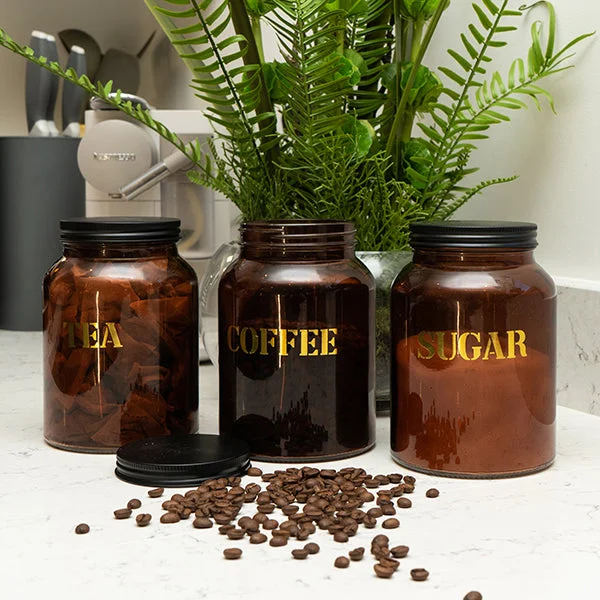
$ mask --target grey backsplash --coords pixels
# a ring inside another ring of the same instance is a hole
[[[557,368],[557,400],[558,404],[600,416],[600,291],[558,286],[558,345]]]

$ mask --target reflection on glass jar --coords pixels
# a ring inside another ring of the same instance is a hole
[[[516,475],[541,470],[553,462],[555,450],[555,420],[556,292],[552,280],[534,261],[533,252],[536,242],[536,225],[519,223],[451,222],[419,223],[412,226],[411,243],[415,251],[413,261],[400,273],[392,289],[392,324],[394,369],[392,375],[392,454],[397,461],[411,468],[446,475],[485,477]]]
[[[328,457],[349,456],[363,452],[374,444],[375,405],[374,400],[374,282],[368,270],[354,257],[354,227],[349,223],[333,221],[285,221],[281,222],[251,222],[243,225],[240,256],[222,276],[219,287],[219,344],[220,428],[222,433],[231,433],[248,441],[254,456],[267,460],[318,460]]]
[[[44,281],[44,433],[47,443],[64,449],[88,452],[112,452],[125,443],[148,436],[195,432],[197,428],[198,394],[198,315],[197,282],[194,271],[178,254],[175,242],[179,237],[179,221],[175,219],[109,219],[72,219],[60,223],[65,255],[48,271]]]

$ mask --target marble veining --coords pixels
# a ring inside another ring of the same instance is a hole
[[[42,387],[40,334],[0,332],[0,553],[0,597],[15,599],[157,600],[240,599],[331,597],[341,598],[390,597],[417,600],[461,600],[469,590],[478,589],[486,600],[551,600],[596,597],[600,551],[600,418],[560,406],[558,412],[558,452],[555,464],[543,473],[514,479],[483,481],[437,478],[418,474],[412,509],[397,509],[401,526],[395,530],[360,530],[347,544],[336,543],[321,530],[312,538],[321,545],[321,552],[303,561],[292,560],[290,550],[303,544],[295,541],[282,548],[228,541],[216,529],[196,530],[188,520],[171,526],[158,523],[164,498],[149,499],[145,488],[124,483],[114,476],[114,456],[77,454],[53,449],[42,441]],[[406,472],[392,461],[388,452],[389,423],[385,417],[377,419],[377,448],[357,458],[318,465],[324,467],[360,466],[372,473]],[[387,533],[391,545],[406,544],[412,548],[391,581],[375,578],[368,549],[374,534]],[[210,364],[201,366],[201,418],[203,431],[216,432],[217,417],[216,371]],[[133,519],[116,521],[111,513],[137,496],[154,519],[146,529],[137,527]],[[345,570],[334,569],[333,560],[359,545],[368,548],[364,559]],[[574,404],[590,407],[590,389],[565,388],[561,396]],[[222,550],[235,544],[245,551],[239,561],[224,561]],[[576,339],[591,358],[596,340],[591,332]],[[424,582],[412,582],[409,573],[416,566],[430,570],[430,578]],[[88,535],[74,535],[73,528],[84,521],[92,528]],[[441,490],[438,499],[424,497],[429,486]],[[256,463],[266,471],[282,467]],[[245,506],[242,514],[254,514],[253,507]],[[574,310],[574,327],[579,324]],[[246,476],[244,483],[257,480]]]

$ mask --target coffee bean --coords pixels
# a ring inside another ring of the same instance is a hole
[[[416,569],[412,569],[410,573],[413,580],[418,581],[423,581],[427,579],[429,575],[429,573],[426,569],[420,568],[414,568]]]
[[[291,553],[294,558],[297,559],[305,559],[309,555],[309,551],[305,548],[299,548],[298,549],[294,549]]]
[[[354,549],[349,552],[349,556],[350,560],[354,561],[358,561],[362,560],[363,557],[365,552],[365,548],[363,547],[359,547]]]
[[[317,543],[311,542],[312,543],[307,543],[304,547],[309,553],[310,554],[316,554],[320,551],[320,547]]]
[[[269,545],[273,547],[281,547],[287,545],[287,536],[275,536],[269,541]]]
[[[394,568],[384,566],[378,563],[376,563],[373,568],[377,577],[382,578],[391,578],[395,572]]]
[[[347,542],[349,538],[348,534],[342,531],[336,531],[333,537],[334,541],[338,542],[343,543]]]
[[[400,523],[398,519],[394,518],[389,518],[382,522],[382,527],[386,529],[394,529],[399,527]]]
[[[245,530],[244,530],[240,528],[235,528],[230,530],[226,532],[226,534],[229,539],[233,540],[237,540],[242,539],[245,535]]]
[[[400,562],[391,558],[385,557],[383,557],[378,559],[380,565],[391,568],[395,571],[399,568]]]
[[[168,512],[164,514],[160,517],[160,522],[166,524],[171,524],[179,522],[181,518],[178,513],[172,512]]]
[[[142,505],[141,501],[139,499],[135,498],[130,500],[127,504],[127,508],[132,509],[139,509]]]
[[[387,535],[383,534],[377,534],[372,540],[372,545],[383,546],[384,546],[388,545],[389,541],[389,539]]]
[[[375,528],[377,524],[377,519],[368,515],[364,518],[363,523],[364,527],[365,527],[369,529]]]
[[[269,504],[264,504],[260,505],[257,507],[257,511],[262,513],[264,514],[268,514],[272,513],[275,509],[275,505],[271,503],[267,503]]]
[[[437,498],[439,495],[439,490],[438,490],[435,488],[431,488],[426,491],[426,497],[431,498]]]
[[[263,529],[268,530],[274,530],[278,528],[279,524],[278,520],[272,519],[267,519],[262,525]]]
[[[226,524],[228,525],[223,525],[218,528],[219,533],[224,535],[228,533],[230,531],[236,528],[235,527],[233,524]]]
[[[276,529],[271,531],[271,535],[274,537],[285,537],[287,540],[290,536],[290,532],[288,530]]]
[[[258,532],[260,527],[260,523],[253,519],[249,519],[242,528],[246,530],[247,532],[252,533]]]
[[[233,548],[228,548],[223,551],[223,556],[224,554],[225,559],[232,560],[239,559],[242,555],[242,551],[240,548],[232,547]]]
[[[250,534],[249,540],[251,544],[261,544],[267,541],[268,539],[266,535],[262,533],[258,532],[257,532]]]
[[[378,507],[372,507],[374,508],[370,508],[367,512],[367,515],[371,517],[378,518],[382,516],[383,514],[382,508]]]
[[[78,534],[87,534],[90,530],[90,526],[85,523],[80,523],[82,524],[78,524],[75,528],[75,533]]]
[[[247,472],[247,475],[251,477],[259,477],[263,475],[263,471],[259,468],[255,467],[250,467]]]
[[[408,498],[402,497],[398,499],[397,504],[398,507],[403,509],[412,507],[412,501]]]
[[[477,591],[471,591],[465,595],[463,600],[483,600],[483,597],[481,593]]]
[[[402,558],[406,557],[409,551],[409,547],[404,545],[400,545],[393,547],[390,551],[393,557],[396,558]]]
[[[157,488],[150,490],[147,492],[148,496],[152,498],[156,498],[162,496],[164,492],[164,488]]]
[[[299,507],[297,505],[291,504],[287,504],[286,506],[282,507],[282,513],[287,516],[293,515],[299,511]]]
[[[402,479],[402,475],[397,473],[393,473],[395,474],[388,474],[387,476],[390,482],[390,483],[397,484],[401,483]]]
[[[256,521],[261,524],[264,524],[269,518],[266,514],[262,513],[256,513],[252,518]]]
[[[144,527],[148,525],[151,521],[152,519],[152,515],[148,513],[141,513],[136,516],[136,524],[140,527]]]
[[[386,504],[386,505],[381,506],[383,515],[388,516],[395,515],[396,511],[393,505],[391,504]]]
[[[212,520],[206,517],[197,517],[193,522],[193,527],[195,528],[202,529],[206,529],[210,528],[214,525],[213,524]]]
[[[132,510],[128,508],[122,508],[124,509],[119,509],[115,510],[113,514],[116,519],[125,519],[130,517],[132,513]]]
[[[233,519],[233,515],[224,513],[220,513],[222,514],[215,514],[213,517],[215,522],[219,525],[225,525],[230,524]]]
[[[178,513],[181,519],[188,519],[190,516],[192,512],[193,511],[189,508],[184,508]],[[221,524],[225,524],[223,521]]]
[[[344,556],[340,556],[335,559],[334,565],[336,568],[340,568],[345,569],[343,568],[348,568],[350,562],[348,558]]]
[[[412,476],[408,475],[407,475],[403,477],[404,481],[404,482],[410,485],[412,485],[414,486],[416,482],[416,478]]]

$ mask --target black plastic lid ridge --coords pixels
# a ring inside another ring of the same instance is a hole
[[[410,236],[409,243],[414,249],[437,248],[461,248],[532,249],[537,247],[537,225],[533,223],[504,221],[425,221],[412,223],[410,227]]]
[[[78,217],[60,221],[60,237],[63,242],[97,242],[112,243],[125,242],[129,243],[136,242],[177,242],[181,237],[180,224],[180,219],[160,217]]]

